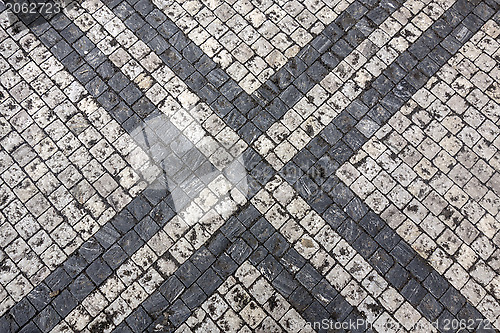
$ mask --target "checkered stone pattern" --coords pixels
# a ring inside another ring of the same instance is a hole
[[[192,103],[193,97],[186,90],[186,86],[179,80],[175,83],[171,80],[171,86],[165,85],[171,93],[159,94],[154,85],[159,86],[152,77],[160,77],[163,84],[176,75],[164,67],[154,72],[150,78],[153,83],[146,85],[142,84],[144,68],[134,62],[134,72],[124,71],[130,79],[142,78],[136,81],[141,88],[146,90],[146,96],[153,96],[156,105],[162,100],[158,95],[167,98],[161,109],[163,113],[147,119],[143,125],[129,131],[137,144],[144,148],[147,153],[132,155],[140,161],[148,157],[159,163],[168,159],[168,167],[163,168],[168,184],[155,182],[147,187],[149,201],[154,200],[153,196],[169,188],[172,194],[171,205],[179,215],[164,227],[165,232],[161,232],[151,239],[148,245],[138,248],[140,239],[131,239],[135,244],[127,245],[131,240],[127,239],[121,245],[105,254],[103,258],[88,268],[86,274],[76,278],[76,285],[69,287],[70,292],[63,293],[60,297],[74,306],[67,309],[56,308],[57,313],[66,317],[66,321],[76,329],[85,326],[90,320],[89,312],[95,316],[104,308],[98,308],[102,302],[97,302],[97,312],[87,311],[81,306],[68,313],[76,305],[75,300],[87,304],[92,304],[100,294],[86,296],[89,284],[101,284],[110,273],[110,264],[118,273],[114,280],[110,277],[99,290],[113,303],[108,312],[113,313],[119,310],[124,311],[123,302],[127,302],[133,308],[157,287],[162,278],[157,271],[168,276],[175,263],[157,257],[162,255],[172,246],[171,254],[177,263],[182,263],[197,249],[202,245],[217,228],[223,214],[226,218],[231,211],[234,200],[221,200],[220,197],[230,190],[232,199],[244,200],[244,195],[236,189],[244,189],[243,173],[238,168],[243,166],[233,159],[240,154],[244,144],[238,143],[237,135],[229,129],[224,129],[220,121],[203,105],[192,107],[188,112],[177,103]],[[141,275],[147,282],[141,284],[114,286],[119,277],[124,279],[123,270],[133,275],[132,280]],[[214,171],[223,169],[233,162],[228,169],[231,173],[233,184],[218,178]],[[148,202],[134,204],[132,212],[137,218],[143,218]],[[145,220],[144,226],[137,230],[144,239],[150,232],[143,228],[153,228],[154,222]],[[89,327],[107,327],[101,315],[91,322]],[[121,248],[132,255],[130,261],[121,265],[118,256],[125,254]],[[183,210],[187,195],[195,202]],[[192,228],[188,228],[200,219],[204,222]],[[98,97],[102,93],[102,89],[92,91]],[[68,15],[79,15],[78,11],[71,10]],[[207,186],[203,191],[199,188],[204,182]],[[76,292],[76,288],[84,288],[83,293]],[[148,68],[157,64],[145,62]],[[104,50],[106,46],[101,43],[98,48]],[[188,229],[186,237],[179,237]],[[216,136],[216,140],[207,136],[210,134]],[[119,299],[116,289],[122,292]],[[135,261],[145,256],[147,260]],[[58,329],[65,329],[65,325],[60,325]],[[208,129],[207,133],[198,122]],[[149,267],[152,263],[156,263],[155,268]],[[96,39],[98,43],[106,36]],[[122,90],[124,98],[129,97]],[[224,145],[220,145],[217,141],[222,141]],[[121,74],[123,82],[126,77]]]
[[[215,1],[181,2],[156,0],[152,2],[162,11],[160,13],[154,12],[149,15],[165,15],[179,26],[184,33],[210,57],[226,71],[247,93],[251,94],[291,58],[295,56],[299,51],[337,17],[352,1],[341,0],[325,1],[307,1],[303,3],[295,0],[291,1],[249,1],[245,0],[231,1]],[[144,6],[140,1],[136,6]]]
[[[312,332],[325,330],[314,323],[364,323],[354,331],[383,332],[446,332],[444,320],[473,321],[473,331],[491,331],[486,320],[499,329],[498,161],[500,4],[496,1],[439,0],[229,1],[107,1],[64,2],[62,14],[15,15],[0,7],[0,233],[1,237],[0,322],[1,332],[261,332]]]
[[[306,322],[295,309],[293,309],[286,299],[274,293],[274,288],[269,284],[256,267],[245,261],[238,269],[233,277],[229,277],[193,314],[186,322],[179,327],[175,332],[187,332],[200,330],[205,331],[227,331],[250,332],[254,330],[273,331],[277,330],[290,331],[298,331],[305,328]]]
[[[307,145],[335,119],[349,105],[370,85],[377,87],[385,83],[382,92],[389,88],[391,84],[378,78],[378,82],[372,82],[388,67],[391,73],[399,67],[395,62],[397,56],[408,49],[432,23],[432,19],[439,18],[445,10],[452,6],[453,2],[442,2],[423,7],[410,7],[412,11],[403,6],[397,10],[384,20],[377,29],[371,30],[366,39],[355,48],[346,43],[340,43],[341,52],[345,57],[315,86],[311,81],[304,84],[313,87],[296,104],[285,113],[280,122],[273,123],[266,133],[262,134],[252,146],[278,171]],[[370,136],[378,124],[371,118],[365,118],[356,126],[364,136]],[[347,122],[353,119],[344,112],[340,119]],[[417,15],[411,18],[412,13]]]
[[[155,178],[160,170],[150,163],[143,152],[92,98],[82,98],[82,88],[55,58],[47,55],[47,49],[31,34],[20,34],[11,38],[4,36],[1,58],[2,66],[2,101],[1,105],[2,141],[2,195],[2,252],[5,268],[2,281],[7,293],[2,301],[2,313],[18,301],[62,263],[106,222],[119,212],[140,192],[148,185],[147,181]]]
[[[459,290],[463,296],[482,311],[492,323],[498,323],[499,298],[498,260],[500,240],[499,189],[500,108],[499,81],[499,45],[500,26],[493,21],[488,21],[479,32],[474,35],[399,112],[394,115],[357,154],[337,170],[338,177],[370,207],[384,218],[421,256],[425,258]]]

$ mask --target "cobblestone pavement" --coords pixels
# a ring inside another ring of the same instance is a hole
[[[59,1],[25,14],[9,1],[0,7],[0,332],[448,332],[499,332],[500,326],[500,1],[494,0],[125,0]]]

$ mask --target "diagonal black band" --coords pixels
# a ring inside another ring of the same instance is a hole
[[[340,61],[344,57],[365,40],[375,27],[401,6],[402,0],[386,0],[382,1],[355,1],[294,57],[280,69],[252,95],[248,94],[193,42],[168,18],[162,18],[162,23],[152,22],[153,5],[144,2],[135,6],[139,13],[134,12],[131,6],[126,3],[110,2],[106,4],[125,24],[131,30],[156,53],[171,70],[178,76],[234,130],[249,144],[283,116],[288,109],[293,107],[314,85],[322,80]],[[145,33],[153,30],[158,23],[157,33]]]
[[[354,101],[279,172],[314,209],[324,217],[376,269],[429,321],[438,320],[441,325],[447,317],[479,323],[483,316],[452,286],[423,259],[404,240],[333,175],[339,166],[349,159],[393,115],[465,44],[500,7],[495,2],[489,2],[490,7],[481,6],[481,14],[475,10],[480,2],[458,1],[448,10],[406,51],[363,93]],[[287,170],[302,170],[299,174]]]
[[[153,236],[154,232],[167,223],[174,215],[175,206],[168,190],[168,184],[165,178],[161,177],[156,182],[163,182],[162,190],[147,189],[130,203],[122,212],[106,224],[92,237],[88,240],[61,266],[52,273],[26,297],[13,307],[1,320],[2,327],[11,327],[22,326],[24,330],[36,330],[49,331],[62,320],[64,315],[71,311],[91,292],[104,283],[105,279],[124,261]],[[145,111],[153,105],[144,96],[135,103],[128,101],[109,81],[119,73],[116,69],[77,28],[73,26],[72,35],[64,35],[49,25],[47,20],[41,17],[34,19],[22,16],[23,20],[42,41],[70,72],[75,72],[77,80],[88,87],[95,87],[102,84],[104,88],[91,90],[102,106],[112,110],[111,114],[122,123],[124,129],[130,134],[147,131],[148,141],[137,139],[147,149],[162,138],[155,139],[154,128],[148,127],[155,116],[163,123],[169,122],[158,110],[154,109],[149,113]],[[321,310],[326,319],[335,311],[338,304],[346,311],[334,319],[344,319],[349,314],[353,321],[359,318],[344,299],[330,286],[332,302],[328,312],[324,309],[328,304],[318,304],[317,295],[314,306],[309,309],[308,316],[312,319],[314,314],[311,309]],[[64,44],[74,39],[86,41],[74,44],[75,51],[68,54],[59,53]],[[245,157],[246,165],[253,166],[256,156],[249,150]],[[50,18],[52,23],[66,19],[63,15]],[[297,301],[294,306],[302,313],[306,308]],[[302,288],[296,295],[306,296],[311,295]],[[125,85],[137,88],[133,83],[122,77]],[[291,279],[290,275],[283,273],[279,277]],[[84,57],[84,48],[93,50]],[[260,246],[254,253],[261,253],[264,248]],[[301,256],[294,253],[298,260],[305,262]],[[178,312],[184,308],[175,308],[171,311]],[[220,233],[212,238],[220,239]],[[59,293],[51,298],[50,293]],[[160,165],[162,160],[154,161]],[[254,190],[259,186],[264,184],[256,184]],[[83,77],[77,73],[86,73]],[[142,124],[142,117],[147,124]],[[93,77],[97,78],[89,81]]]
[[[416,89],[420,84],[424,85],[420,80],[426,81],[427,79],[421,77],[423,71],[430,69],[433,71],[435,67],[430,66],[423,68],[412,68],[411,71],[407,71],[405,78],[395,82],[389,76],[389,72],[383,74],[396,86],[390,92],[383,96],[383,91],[388,88],[383,86],[383,81],[380,85],[378,84],[368,91],[363,94],[361,99],[354,103],[348,108],[349,110],[342,114],[342,118],[337,118],[333,123],[342,125],[338,129],[343,133],[342,140],[342,144],[332,146],[328,148],[335,152],[334,156],[337,163],[341,163],[347,159],[351,153],[345,153],[349,150],[356,150],[361,146],[364,139],[359,139],[359,131],[353,126],[347,131],[344,136],[344,130],[345,117],[348,116],[357,120],[368,115],[370,119],[377,122],[377,119],[381,125],[388,119],[384,119],[384,117],[389,117],[396,110],[398,103],[402,103],[405,98],[410,98],[411,96],[406,97],[407,94],[411,94],[412,88]],[[454,12],[450,9],[451,17],[459,13],[465,14],[469,20],[464,20],[464,23],[460,23],[461,25],[466,26],[469,30],[473,32],[478,29],[481,25],[480,21],[477,21],[473,14],[467,14],[475,9],[462,1],[459,1],[453,8]],[[303,178],[302,182],[297,183],[302,183],[298,189],[307,200],[309,202],[313,205],[318,212],[323,212],[322,209],[325,202],[321,200],[326,200],[324,196],[321,196],[319,200],[311,198],[304,194],[305,187],[313,181],[321,182],[321,186],[325,183],[312,177],[307,176]],[[131,109],[136,111],[141,110],[148,110],[137,107],[132,106],[131,108],[126,107],[122,114],[122,108],[115,108],[113,112],[116,118],[124,120],[128,118],[128,122],[124,124],[124,128],[133,128],[135,123],[129,119],[134,119],[138,122],[140,120],[140,116],[136,116],[129,110]],[[449,36],[453,36],[453,32],[445,37],[447,38],[442,39],[441,44],[443,49],[460,47],[467,40],[461,41],[457,41]],[[428,54],[420,53],[419,45],[415,46],[409,51],[410,55],[415,57],[419,54],[422,54],[424,60],[427,58],[437,63],[437,59],[441,59],[438,54],[431,56],[432,52]],[[339,233],[343,232],[347,235],[353,235],[357,233],[351,231],[357,228],[350,229],[352,224],[348,221],[339,226]],[[474,313],[475,309],[466,303],[459,312],[466,319],[468,312],[473,314],[469,316],[473,317],[478,313]],[[358,205],[359,200],[354,199],[345,206],[351,213],[359,208],[353,208]],[[294,163],[302,167],[307,168],[302,165],[305,149],[294,161]],[[113,98],[103,98],[104,95],[99,95],[100,101],[104,105],[109,102],[113,103]],[[328,191],[335,202],[341,200],[338,195],[340,193]],[[357,238],[352,240],[353,245],[360,243],[365,239],[360,236],[365,234],[360,234]],[[331,138],[329,132],[324,131],[322,137],[326,141]],[[371,261],[374,267],[381,267],[385,262],[375,263],[373,258]],[[411,260],[416,260],[417,264],[415,269],[420,269],[419,262],[413,255]],[[358,221],[362,224],[362,219],[369,215],[376,220],[378,219],[369,213]],[[494,8],[494,3],[490,1],[489,4],[494,10],[498,11],[498,6]],[[401,248],[399,247],[405,248],[405,243],[400,242],[396,247]],[[371,231],[362,225],[365,233],[369,234]],[[430,297],[427,297],[428,292],[425,297],[427,302],[433,301]],[[146,202],[145,197],[148,195],[145,193],[140,199]],[[382,249],[376,251],[376,253],[383,255]],[[402,67],[402,62],[398,60],[397,62],[399,67]],[[89,250],[90,243],[82,249]],[[308,149],[310,155],[313,148],[311,145]],[[147,111],[144,113],[139,113],[137,114],[148,116]],[[383,223],[382,225],[382,229],[377,230],[377,232],[385,230]],[[96,71],[97,73],[103,69],[99,66]],[[393,249],[389,254],[394,257]],[[256,175],[259,170],[255,170],[253,175]],[[249,166],[253,160],[248,159]],[[317,158],[312,160],[312,162],[319,161]],[[390,237],[394,236],[394,232],[389,234]],[[455,27],[456,34],[458,34],[458,28]],[[349,216],[350,220],[356,220],[351,216]],[[470,38],[471,34],[468,34],[466,39]],[[130,220],[127,223],[131,221],[136,221],[135,218]],[[111,230],[110,234],[114,234],[114,230]],[[68,62],[66,65],[71,66],[72,64]],[[428,46],[424,41],[422,45]],[[373,238],[375,238],[378,233],[373,235]],[[410,272],[415,277],[416,277],[414,272]],[[466,8],[467,12],[461,11]],[[43,41],[47,44],[47,39]],[[366,113],[361,113],[363,109]],[[41,23],[39,27],[44,26]],[[335,181],[332,178],[330,182]],[[90,62],[86,62],[87,66]],[[423,268],[427,268],[424,264]],[[84,274],[78,276],[86,276]],[[433,51],[437,49],[434,47]],[[447,309],[452,312],[450,308]],[[425,74],[424,77],[428,77]],[[347,216],[343,217],[347,219]],[[447,312],[443,312],[444,315]],[[49,315],[47,318],[51,318]],[[476,23],[479,24],[477,27]],[[435,42],[429,41],[431,43]]]

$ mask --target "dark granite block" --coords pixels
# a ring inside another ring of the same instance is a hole
[[[282,270],[271,283],[274,288],[281,294],[285,297],[289,297],[292,292],[296,289],[299,284],[298,284],[296,279],[286,270]]]
[[[142,307],[140,307],[130,314],[127,318],[126,321],[132,331],[133,332],[138,332],[145,331],[146,329],[152,321],[152,320],[147,313]]]

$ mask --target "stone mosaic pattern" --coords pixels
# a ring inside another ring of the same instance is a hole
[[[13,14],[0,4],[0,332],[303,332],[328,331],[318,323],[361,325],[343,331],[392,332],[454,332],[453,324],[466,324],[465,332],[500,330],[500,188],[500,12],[498,1],[455,0],[253,1],[89,1],[63,3],[61,14]]]
[[[492,57],[498,56],[500,44],[495,40],[500,33],[493,21],[488,21],[427,83],[352,158],[336,171],[339,178],[371,208],[377,213],[424,258],[492,322],[498,320],[498,267],[496,258],[500,241],[499,226],[499,160],[500,132],[497,125],[500,118],[499,69]],[[393,279],[401,280],[394,271]]]
[[[308,1],[303,4],[297,1],[230,1],[178,2],[158,1],[153,2],[168,18],[175,22],[184,33],[210,57],[218,64],[248,93],[252,93],[291,58],[295,56],[306,45],[340,14],[352,1],[339,0],[329,1]]]

